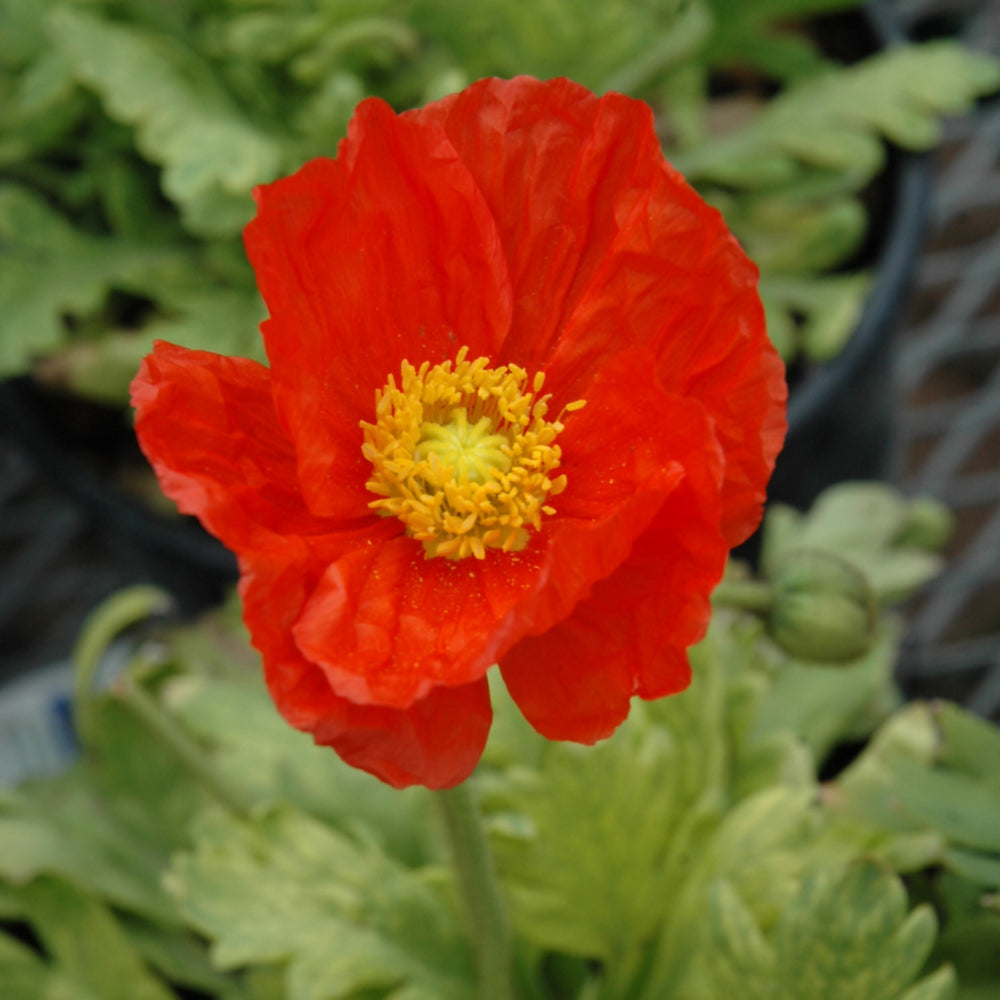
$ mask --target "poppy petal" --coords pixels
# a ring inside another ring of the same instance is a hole
[[[418,784],[433,789],[453,787],[468,778],[482,756],[492,721],[488,682],[484,678],[468,685],[435,688],[409,708],[404,710],[355,704],[340,698],[340,711],[328,713],[312,732],[317,744],[331,746],[347,763],[373,774],[397,788]]]
[[[648,106],[615,94],[599,99],[580,85],[564,79],[542,82],[526,76],[511,80],[485,79],[453,96],[406,114],[425,125],[441,124],[473,176],[495,217],[514,289],[512,330],[504,346],[504,356],[532,370],[546,366],[582,296],[606,266],[606,259],[632,206],[664,162]],[[624,337],[614,337],[614,348],[630,342]],[[629,296],[620,302],[620,309],[632,304]],[[649,274],[646,283],[657,281],[660,274]]]
[[[494,356],[510,325],[509,280],[494,221],[473,180],[440,127],[424,128],[396,116],[384,102],[372,98],[359,106],[337,160],[315,159],[292,176],[257,190],[258,215],[245,231],[245,242],[271,316],[262,328],[272,369],[277,410],[295,444],[306,501],[319,516],[363,516],[371,499],[364,485],[370,470],[361,453],[359,421],[373,418],[376,392],[391,375],[398,377],[402,361],[437,363],[454,357],[461,345],[469,347],[471,356]]]
[[[768,338],[756,289],[757,272],[715,211],[664,161],[649,107],[616,93],[599,98],[565,79],[545,82],[523,78],[480,81],[458,95],[411,113],[416,119],[442,123],[497,217],[514,287],[514,317],[503,355],[529,367],[544,367],[557,401],[583,394],[594,371],[624,345],[656,344],[659,374],[667,391],[698,397],[710,412],[727,455],[723,495],[723,529],[731,545],[743,540],[759,522],[764,488],[784,436],[784,369]]]
[[[720,219],[663,159],[648,108],[621,95],[595,96],[570,81],[487,80],[421,110],[398,115],[377,99],[361,103],[335,160],[315,160],[293,176],[257,190],[258,212],[245,241],[271,316],[262,328],[272,367],[159,346],[135,382],[139,435],[168,492],[239,554],[246,619],[275,702],[288,721],[389,783],[446,786],[465,778],[480,756],[491,719],[484,674],[495,659],[527,718],[545,735],[590,742],[608,734],[625,717],[632,696],[655,697],[681,689],[690,679],[685,649],[703,635],[728,548],[757,525],[764,486],[785,431],[782,364],[767,341],[753,267]],[[516,364],[543,382],[564,427],[557,440],[567,481],[520,552],[486,549],[484,559],[429,558],[396,517],[374,515],[360,422],[374,418],[376,393],[409,361],[417,367],[453,359],[462,347],[493,365]]]
[[[541,632],[567,616],[597,580],[609,575],[628,557],[634,540],[654,518],[683,475],[672,434],[649,435],[649,428],[705,420],[697,403],[669,398],[658,387],[648,359],[625,352],[592,384],[593,394],[585,409],[570,415],[563,437],[570,486],[555,499],[559,510],[521,553],[488,549],[484,560],[425,559],[421,545],[406,536],[349,551],[327,568],[294,625],[295,640],[304,657],[322,665],[333,690],[357,703],[407,707],[438,685],[458,685],[476,680],[523,636]]]
[[[713,414],[717,436],[727,455],[726,475],[722,488],[722,529],[730,548],[740,544],[756,529],[762,517],[766,486],[784,441],[787,428],[786,411],[787,391],[784,364],[770,345],[755,337],[746,349],[718,359],[716,364],[700,373],[682,386],[682,391],[702,400]],[[746,296],[756,298],[756,293],[748,289]]]
[[[242,561],[241,591],[246,621],[264,662],[265,678],[278,709],[291,725],[311,733],[318,744],[331,746],[347,762],[399,788],[418,783],[431,788],[451,787],[469,776],[483,752],[492,717],[486,679],[459,687],[438,687],[406,709],[357,704],[334,693],[320,668],[304,658],[292,639],[292,626],[308,591],[310,582],[322,571],[323,553],[289,541],[286,545]]]
[[[594,623],[582,614],[575,614],[545,633],[522,640],[501,660],[500,669],[509,693],[529,723],[546,738],[570,740],[591,744],[612,734],[628,715],[635,682],[625,659],[617,654],[620,641],[611,646],[606,645],[608,620],[603,613]],[[590,608],[592,601],[585,601],[582,606]]]
[[[248,359],[227,357],[157,342],[132,383],[132,402],[137,411],[136,430],[142,448],[157,473],[164,492],[177,503],[182,512],[198,516],[206,528],[235,550],[267,545],[273,534],[313,533],[325,527],[306,508],[299,489],[294,450],[277,420],[270,392],[270,373],[266,367]]]
[[[634,544],[630,556],[610,576],[597,582],[588,598],[577,605],[572,614],[543,635],[523,639],[500,661],[501,670],[509,691],[530,723],[546,737],[590,743],[609,735],[626,716],[631,696],[657,697],[684,689],[690,678],[685,649],[703,636],[710,616],[709,594],[723,572],[728,546],[718,526],[721,506],[718,490],[722,456],[708,416],[692,400],[678,400],[677,419],[664,425],[664,434],[671,436],[685,476]]]

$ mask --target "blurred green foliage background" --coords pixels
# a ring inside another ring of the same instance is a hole
[[[858,195],[885,164],[884,138],[913,149],[935,142],[938,113],[958,110],[1000,82],[996,64],[946,43],[901,49],[842,68],[816,42],[824,34],[804,18],[857,6],[847,0],[612,0],[483,0],[475,4],[426,0],[0,0],[0,376],[33,369],[42,380],[103,401],[120,402],[142,356],[156,337],[217,352],[262,357],[256,326],[263,313],[238,236],[253,212],[251,189],[335,150],[357,101],[378,94],[399,110],[440,97],[483,75],[568,75],[598,92],[618,89],[648,100],[657,112],[667,154],[727,219],[763,272],[762,288],[772,336],[787,359],[801,349],[820,361],[836,354],[853,328],[870,282],[862,272],[830,273],[850,259],[865,238],[868,217]],[[860,21],[852,27],[858,58],[871,48]]]

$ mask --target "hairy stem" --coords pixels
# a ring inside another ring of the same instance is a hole
[[[435,796],[447,833],[459,890],[470,925],[469,930],[475,947],[479,972],[480,1000],[513,1000],[511,973],[511,936],[494,866],[477,806],[468,782],[454,788],[437,792]]]

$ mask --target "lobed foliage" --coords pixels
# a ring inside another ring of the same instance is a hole
[[[547,742],[532,731],[500,689],[494,693],[498,719],[476,783],[518,940],[517,995],[536,1000],[713,1000],[730,992],[758,1000],[973,1000],[994,995],[998,986],[1000,849],[994,821],[1000,807],[1000,732],[954,706],[912,705],[895,713],[891,672],[897,631],[883,612],[882,640],[858,662],[827,668],[796,663],[780,653],[756,618],[720,610],[707,640],[693,651],[695,682],[685,694],[636,706],[615,737],[592,748]],[[0,980],[12,999],[166,1000],[182,987],[225,1000],[420,1000],[475,997],[474,967],[427,794],[422,788],[398,792],[345,765],[279,720],[257,679],[257,666],[231,608],[194,626],[159,628],[137,647],[131,665],[107,693],[87,690],[100,650],[119,626],[161,606],[158,594],[138,590],[105,609],[81,642],[77,717],[86,743],[84,759],[68,774],[2,793],[0,806]],[[810,517],[771,516],[766,544],[772,554],[794,534],[849,551],[831,513],[864,506],[870,516],[849,522],[857,553],[876,553],[897,598],[913,591],[935,568],[915,560],[939,511],[900,499],[883,487],[849,484],[827,495]],[[875,734],[858,758],[831,782],[816,777],[832,746]],[[177,742],[195,748],[216,776],[207,786],[177,753]],[[806,669],[819,680],[825,712],[801,704]],[[25,946],[16,929],[29,927],[37,948]]]
[[[912,150],[935,142],[939,114],[958,112],[1000,83],[997,64],[947,43],[891,51],[847,69],[837,69],[805,31],[775,27],[792,19],[854,6],[846,0],[774,0],[751,4],[722,0],[604,0],[583,5],[564,0],[526,4],[489,0],[457,13],[453,0],[229,0],[86,2],[82,0],[3,0],[4,43],[0,74],[0,376],[35,369],[40,377],[97,399],[121,402],[132,374],[156,337],[228,354],[258,355],[257,323],[262,312],[238,238],[252,211],[251,190],[319,155],[333,155],[354,105],[366,95],[380,95],[399,108],[425,103],[484,75],[567,75],[598,91],[617,89],[648,99],[661,114],[666,152],[722,211],[763,271],[762,291],[774,340],[789,359],[802,347],[815,360],[835,356],[854,325],[869,284],[865,275],[829,273],[849,260],[864,238],[867,220],[858,194],[885,162],[885,139]],[[708,98],[720,71],[744,80],[736,126],[718,133],[719,102]],[[762,103],[759,94],[777,86],[778,99]]]

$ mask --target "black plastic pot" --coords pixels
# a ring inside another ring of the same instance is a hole
[[[932,183],[931,174],[924,155],[909,154],[900,157],[892,214],[885,243],[876,268],[876,282],[857,327],[843,352],[833,361],[811,369],[799,383],[791,386],[788,410],[789,432],[767,494],[771,498],[805,508],[828,486],[847,479],[883,479],[888,469],[893,435],[893,415],[896,408],[892,372],[894,336],[900,324],[902,304],[916,269]]]
[[[119,410],[55,396],[39,388],[27,377],[0,382],[0,421],[13,431],[36,470],[81,507],[116,560],[128,567],[130,576],[161,585],[177,596],[183,610],[194,613],[217,602],[237,576],[235,557],[192,518],[168,516],[149,508],[103,474],[102,464],[86,460],[87,446],[106,446],[113,461],[124,455],[141,467],[137,444],[124,414]]]
[[[916,271],[931,198],[932,176],[927,155],[894,151],[890,157],[887,192],[888,210],[881,228],[881,244],[876,251],[875,283],[858,324],[843,352],[833,361],[813,367],[791,382],[788,412],[789,432],[768,491],[769,497],[805,509],[827,486],[849,479],[880,479],[887,474],[893,435],[893,415],[896,408],[892,372],[894,336],[901,321],[901,307]],[[898,22],[884,3],[870,3],[865,11],[872,29],[885,47],[902,42],[904,36]]]

